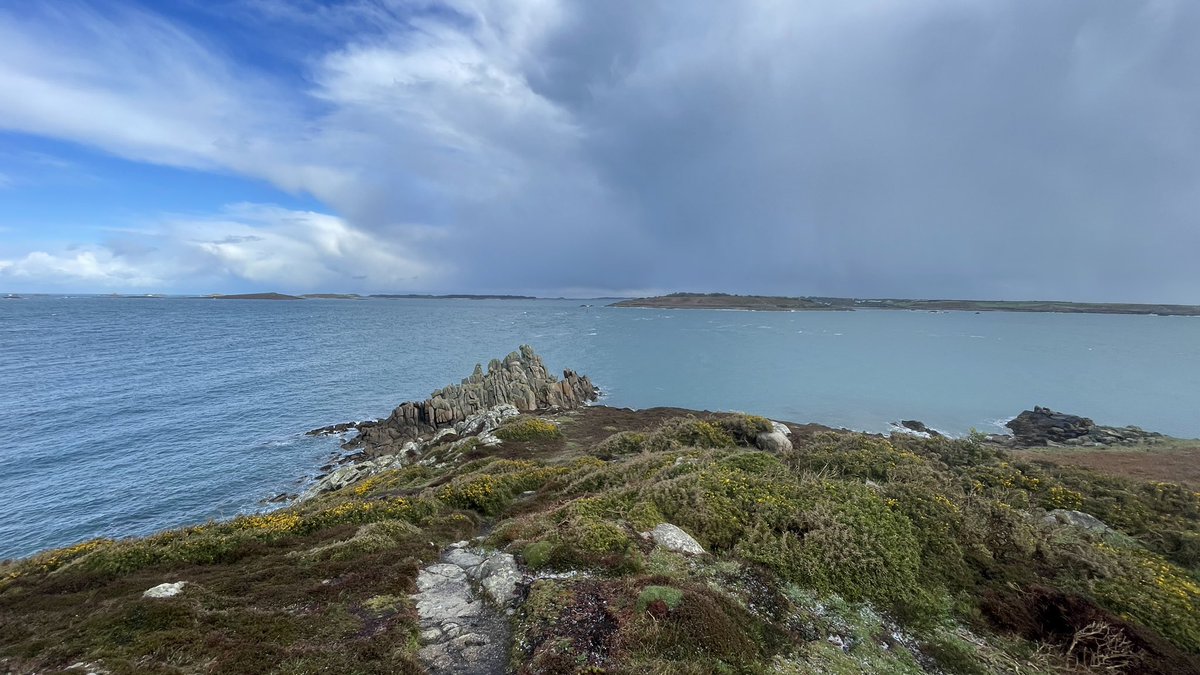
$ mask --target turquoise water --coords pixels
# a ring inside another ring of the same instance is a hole
[[[303,437],[304,430],[336,422],[382,416],[402,400],[424,398],[432,390],[469,374],[473,366],[530,342],[556,371],[568,366],[590,375],[605,390],[607,404],[634,407],[660,405],[755,412],[782,419],[885,432],[893,419],[916,418],[949,433],[986,430],[1034,403],[1083,414],[1109,424],[1136,424],[1175,435],[1200,437],[1200,319],[1173,317],[892,312],[780,313],[580,307],[580,301],[309,300],[301,302],[225,301],[182,299],[37,298],[0,301],[0,538],[0,559],[98,536],[128,536],[260,508],[260,499],[295,489],[336,451],[335,440]]]

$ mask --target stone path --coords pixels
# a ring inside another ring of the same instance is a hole
[[[512,554],[469,548],[467,542],[458,542],[446,550],[440,562],[429,566],[419,572],[417,580],[418,593],[413,596],[420,621],[422,646],[419,655],[425,666],[435,675],[468,674],[501,675],[507,671],[511,631],[507,614],[513,602],[521,575]]]

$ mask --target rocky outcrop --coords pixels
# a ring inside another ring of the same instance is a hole
[[[941,433],[929,427],[919,420],[903,420],[899,422],[899,426],[912,432],[919,435],[924,435],[927,437],[941,437]]]
[[[475,414],[454,426],[440,430],[429,439],[405,441],[396,454],[387,454],[342,466],[321,477],[298,497],[302,502],[319,494],[338,490],[381,472],[404,467],[414,463],[433,464],[452,459],[460,448],[472,441],[477,445],[488,447],[502,443],[493,433],[507,420],[520,415],[519,411],[510,404],[504,404]],[[447,443],[444,453],[428,455],[426,450]]]
[[[429,671],[436,674],[465,673],[505,673],[511,636],[505,611],[515,600],[521,575],[512,555],[483,549],[471,549],[465,541],[451,545],[438,563],[421,570],[417,578],[418,593],[413,596],[421,627],[419,657]]]
[[[522,345],[519,350],[510,354],[502,360],[491,360],[485,373],[478,363],[472,375],[461,382],[436,391],[425,401],[401,403],[386,419],[326,427],[308,432],[312,434],[338,433],[355,428],[360,433],[343,445],[348,448],[360,448],[374,456],[400,453],[406,443],[445,429],[451,429],[479,413],[504,405],[510,405],[520,412],[573,409],[598,398],[599,392],[587,377],[565,369],[562,379],[557,379],[547,371],[541,359],[529,345]]]
[[[1088,418],[1058,412],[1036,405],[1033,410],[1025,410],[1005,425],[1013,431],[1013,443],[1018,446],[1031,447],[1061,445],[1088,446],[1134,445],[1151,442],[1164,438],[1162,434],[1146,431],[1137,426],[1118,427],[1100,426]]]

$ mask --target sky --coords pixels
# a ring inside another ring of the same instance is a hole
[[[465,292],[584,296],[689,291],[871,297],[1044,299],[1200,303],[1200,16],[1196,0],[688,0],[521,0],[136,0],[0,2],[0,291],[171,293],[244,292]]]

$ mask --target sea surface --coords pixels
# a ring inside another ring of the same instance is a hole
[[[0,303],[0,558],[21,556],[99,536],[121,537],[253,511],[271,494],[298,491],[337,450],[335,439],[305,437],[305,430],[333,423],[385,416],[400,401],[421,398],[524,343],[533,344],[553,371],[568,367],[590,375],[605,393],[603,404],[641,408],[658,405],[753,412],[780,419],[883,432],[898,419],[919,419],[947,433],[998,432],[1003,421],[1036,404],[1089,416],[1104,424],[1132,424],[1178,436],[1200,437],[1200,319],[1180,317],[887,311],[777,313],[609,308],[602,301],[310,300],[296,302],[78,297],[37,297]]]

